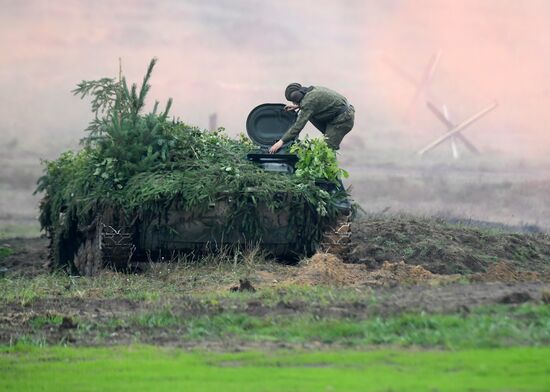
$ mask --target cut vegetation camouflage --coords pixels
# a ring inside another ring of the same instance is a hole
[[[117,80],[108,78],[80,83],[73,93],[82,97],[91,97],[94,117],[87,130],[89,134],[82,141],[83,148],[79,152],[66,151],[57,160],[45,162],[45,174],[39,180],[36,192],[45,193],[40,205],[40,224],[51,240],[52,257],[56,266],[72,266],[72,260],[91,229],[102,219],[110,219],[131,227],[140,221],[155,221],[159,231],[172,231],[167,219],[167,211],[173,207],[193,215],[199,215],[207,210],[210,203],[222,198],[231,200],[221,230],[228,232],[236,230],[250,243],[260,243],[265,234],[263,216],[258,213],[259,206],[267,206],[272,212],[287,211],[289,216],[289,235],[299,239],[304,250],[320,239],[322,228],[334,220],[337,214],[335,202],[345,196],[344,192],[330,193],[320,188],[313,179],[265,171],[245,159],[254,146],[243,134],[238,141],[227,137],[221,129],[215,132],[208,132],[168,117],[171,99],[162,112],[157,101],[149,114],[142,114],[152,71],[156,60],[152,60],[139,90],[135,83],[129,88],[124,77]],[[307,228],[296,232],[293,227]]]

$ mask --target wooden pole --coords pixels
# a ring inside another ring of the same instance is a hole
[[[217,113],[212,113],[209,117],[209,130],[212,132],[216,131],[218,127],[217,124]]]
[[[459,153],[458,148],[456,142],[456,135],[454,135],[450,137],[451,147],[452,154],[454,159],[458,159],[459,157]],[[442,108],[443,108],[443,113],[446,120],[450,123],[451,123],[447,106],[444,104]]]
[[[442,54],[442,50],[440,50],[432,56],[423,73],[420,80],[417,85],[415,92],[409,104],[407,111],[407,118],[411,118],[412,113],[415,105],[418,99],[422,95],[429,96],[429,88],[434,76]]]

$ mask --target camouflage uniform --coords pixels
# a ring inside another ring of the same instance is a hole
[[[336,92],[324,87],[314,85],[312,90],[306,93],[300,102],[300,109],[297,120],[293,125],[283,136],[281,140],[285,143],[296,138],[305,125],[309,121],[324,134],[328,145],[334,150],[338,150],[343,137],[353,128],[355,111],[352,105],[349,105],[346,98]]]

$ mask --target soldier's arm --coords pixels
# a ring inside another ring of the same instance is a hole
[[[301,131],[305,126],[309,120],[312,115],[313,111],[308,108],[302,108],[299,113],[296,122],[292,126],[283,136],[281,140],[285,143],[296,138]]]

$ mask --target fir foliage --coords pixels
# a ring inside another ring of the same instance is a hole
[[[163,220],[169,207],[174,205],[198,216],[208,208],[209,203],[228,197],[234,201],[226,217],[225,230],[239,230],[249,241],[260,241],[264,235],[261,208],[266,206],[273,211],[288,211],[295,227],[302,226],[304,221],[311,223],[305,233],[289,233],[301,238],[304,244],[318,239],[323,224],[333,219],[337,213],[333,203],[335,196],[318,187],[312,179],[308,178],[264,171],[246,159],[246,155],[254,146],[243,136],[238,140],[227,137],[223,130],[209,132],[168,118],[171,99],[160,113],[156,102],[151,113],[143,114],[146,96],[150,88],[149,81],[156,61],[152,59],[139,90],[135,83],[129,88],[124,77],[81,82],[74,91],[75,95],[91,98],[91,106],[94,117],[87,129],[88,134],[82,141],[83,148],[77,152],[67,151],[55,160],[45,162],[45,173],[39,180],[36,192],[44,192],[40,208],[40,220],[42,227],[51,238],[54,258],[58,264],[70,263],[74,249],[65,250],[67,243],[81,241],[87,229],[108,210],[124,215],[126,222],[151,219]]]

